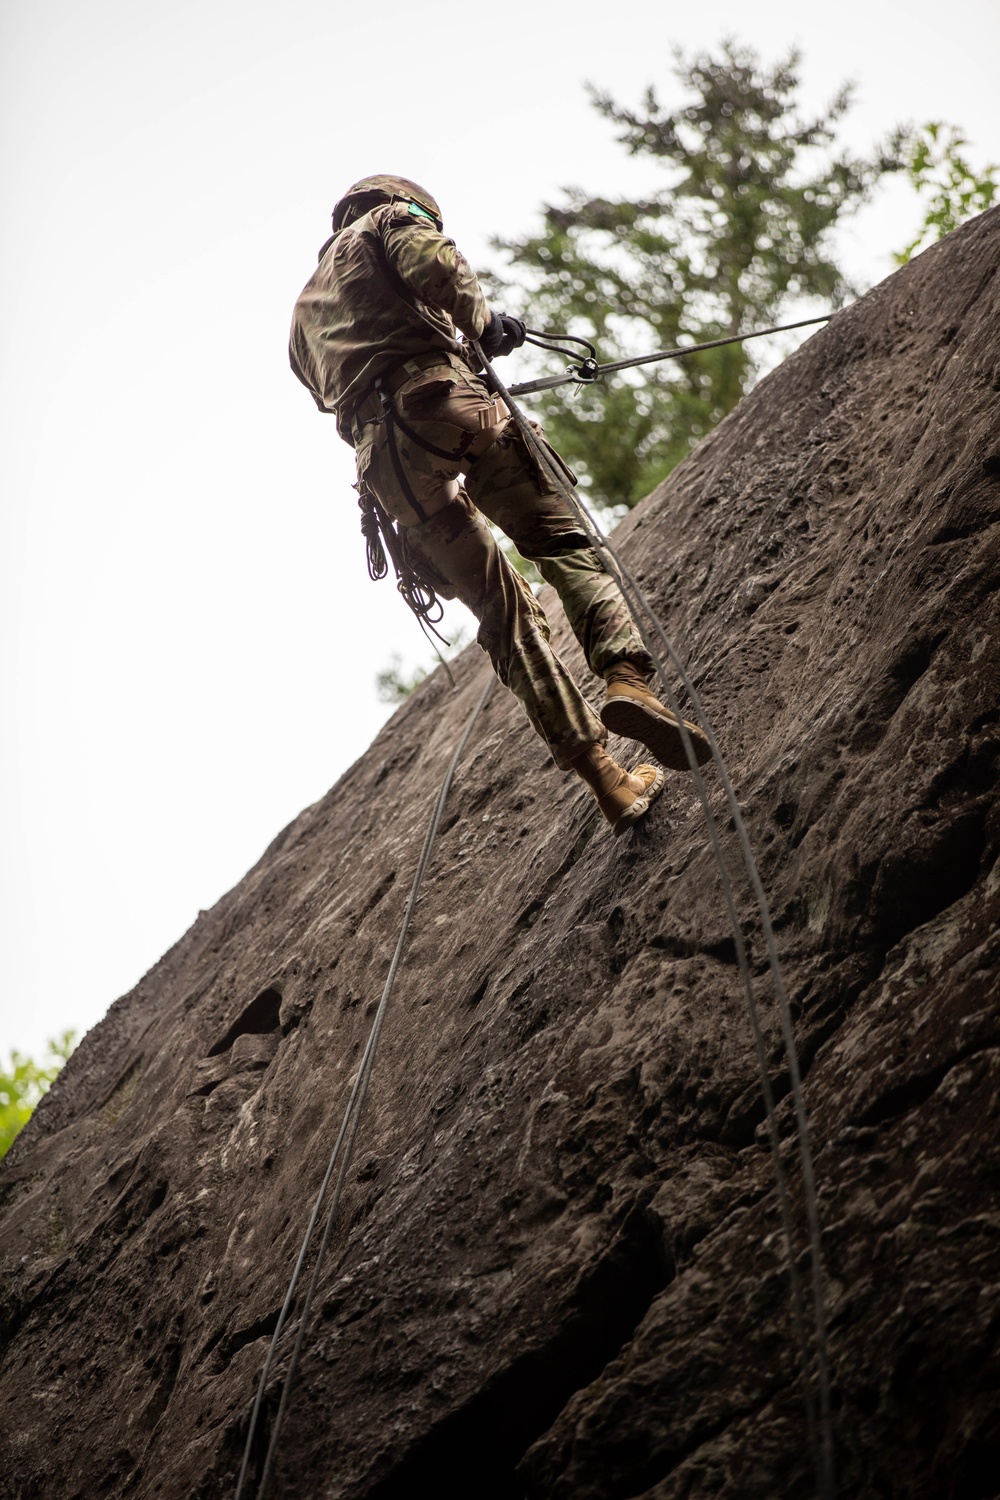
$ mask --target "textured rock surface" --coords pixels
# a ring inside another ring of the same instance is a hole
[[[516,1496],[586,1499],[807,1496],[812,1485],[760,1086],[729,932],[695,796],[680,775],[635,836],[610,841],[580,787],[553,770],[513,701],[496,692],[462,762],[385,1033],[361,1141],[285,1435],[274,1495],[289,1497]],[[830,325],[760,387],[618,532],[626,554],[689,660],[738,787],[773,912],[805,1070],[829,1276],[830,1338],[841,1494],[986,1500],[1000,1489],[1000,1148],[998,585],[1000,581],[1000,211],[991,212],[920,258]],[[3,1169],[2,1495],[22,1497],[231,1496],[255,1381],[392,950],[433,795],[485,673],[475,647],[460,660],[455,694],[438,675],[423,686],[340,783],[284,831],[242,883],[207,914],[86,1039]],[[784,1064],[751,900],[742,877],[737,892],[756,965],[799,1221],[801,1216]]]

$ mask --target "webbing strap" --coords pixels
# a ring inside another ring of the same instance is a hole
[[[421,522],[426,522],[427,518],[426,512],[414,492],[404,467],[399,453],[395,429],[396,418],[392,406],[391,397],[381,389],[381,380],[375,384],[383,403],[383,411],[390,457],[397,481],[404,496]]]
[[[412,428],[395,410],[391,408],[391,417],[388,411],[387,416],[390,420],[392,425],[398,426],[409,439],[423,449],[435,456],[451,461],[457,461],[465,456],[468,448],[478,434],[474,433],[466,434],[458,449],[454,451],[445,450],[436,446],[418,435]]]

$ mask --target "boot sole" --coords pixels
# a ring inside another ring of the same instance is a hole
[[[674,770],[690,770],[679,726],[676,720],[654,712],[635,700],[623,697],[615,697],[606,701],[601,710],[600,717],[606,728],[613,733],[632,739],[646,746],[665,767]],[[711,757],[711,749],[699,728],[684,721],[692,742],[698,765],[702,764]]]
[[[616,819],[612,829],[614,837],[618,837],[629,829],[647,813],[652,803],[662,790],[665,783],[665,773],[661,770],[657,772],[657,777],[645,793],[639,795],[631,805]]]

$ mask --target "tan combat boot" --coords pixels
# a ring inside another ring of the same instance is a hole
[[[648,686],[646,677],[631,662],[623,661],[609,668],[606,674],[607,695],[600,714],[603,723],[613,733],[639,741],[651,751],[661,763],[671,769],[688,770],[689,766],[677,719],[669,708],[660,703]],[[710,758],[711,753],[707,738],[697,726],[685,720],[684,724],[691,738],[697,762],[701,764]]]
[[[622,834],[648,812],[650,805],[663,788],[665,777],[663,771],[649,765],[639,765],[631,773],[618,765],[599,744],[595,744],[571,761],[572,769],[584,780],[594,793],[601,811],[611,826],[615,836]]]

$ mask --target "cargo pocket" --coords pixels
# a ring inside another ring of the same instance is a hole
[[[410,414],[419,418],[424,407],[433,402],[447,397],[456,386],[457,380],[447,367],[429,369],[414,377],[397,390],[394,398],[401,413],[405,415]]]

